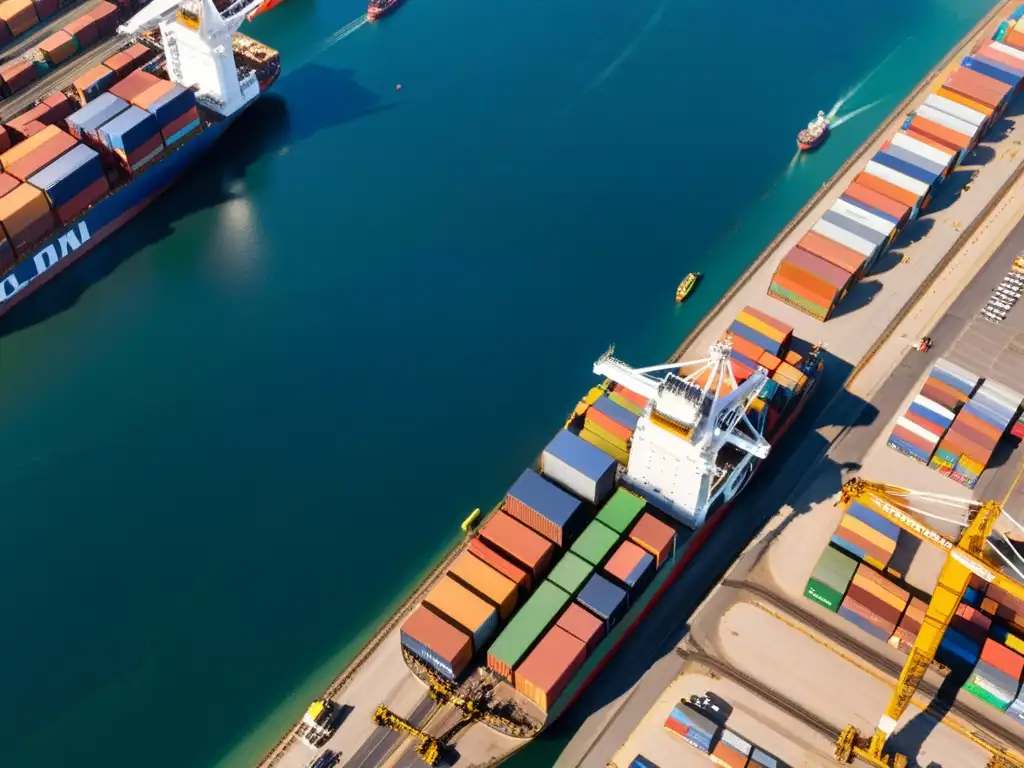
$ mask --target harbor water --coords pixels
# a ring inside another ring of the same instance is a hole
[[[0,650],[6,693],[0,701],[3,766],[27,767],[54,749],[67,764],[121,768],[144,762],[155,768],[252,765],[272,744],[447,547],[470,510],[490,507],[550,438],[593,380],[591,363],[614,341],[618,356],[638,366],[663,361],[771,238],[902,98],[993,4],[991,0],[839,0],[833,3],[661,0],[497,4],[407,0],[392,17],[366,25],[356,0],[290,0],[242,30],[281,51],[284,71],[274,90],[238,120],[207,159],[118,235],[0,322],[0,607],[6,619]],[[836,116],[849,115],[819,151],[796,158],[796,131],[846,94]],[[522,765],[550,765],[565,737],[556,731],[527,748]],[[705,275],[684,306],[673,304],[676,285],[691,270]]]

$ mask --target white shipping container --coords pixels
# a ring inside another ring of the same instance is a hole
[[[847,247],[869,258],[875,253],[876,246],[870,242],[842,228],[824,220],[819,220],[812,228],[812,230],[837,243]]]
[[[541,460],[541,472],[545,476],[580,498],[596,505],[600,504],[610,495],[614,488],[615,464],[611,465],[609,469],[601,478],[594,480],[548,451],[544,451]]]
[[[941,165],[944,169],[948,169],[958,154],[950,150],[941,150],[904,133],[897,133],[892,140],[892,145],[900,147],[930,161]]]
[[[939,441],[940,436],[933,433],[921,426],[909,420],[904,417],[900,417],[897,422],[897,425],[906,429],[926,440],[934,444]]]
[[[929,185],[886,166],[880,164],[872,160],[868,162],[865,170],[869,174],[900,187],[917,195],[920,201],[928,193]]]
[[[1019,59],[1024,63],[1024,52],[1013,47],[997,41],[992,41],[989,46],[994,50],[1013,57]]]
[[[895,226],[892,222],[855,205],[840,199],[835,202],[831,209],[887,237],[892,234]]]
[[[1014,409],[1020,406],[1021,402],[1024,397],[1017,391],[1009,387],[991,379],[986,379],[982,388],[987,391],[991,391],[993,395],[1006,402]]]
[[[916,111],[918,116],[944,126],[973,140],[978,133],[979,127],[959,118],[953,116],[926,104],[922,104]]]
[[[977,127],[981,126],[987,118],[985,114],[959,103],[938,94],[931,94],[923,101],[925,105],[957,118]]]
[[[923,395],[918,395],[913,399],[915,403],[937,414],[946,420],[951,421],[954,419],[955,415],[952,411],[944,407]]]

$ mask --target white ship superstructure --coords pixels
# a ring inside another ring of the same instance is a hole
[[[770,446],[761,433],[763,426],[753,424],[746,411],[768,379],[763,369],[759,369],[741,384],[737,384],[730,361],[731,341],[714,342],[706,359],[634,369],[613,357],[611,349],[594,364],[594,372],[650,399],[632,437],[624,484],[637,490],[659,507],[689,527],[698,528],[712,510],[734,498],[752,474],[757,462],[768,456]],[[650,375],[667,371],[663,379]]]

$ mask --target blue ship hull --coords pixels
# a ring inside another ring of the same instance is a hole
[[[19,262],[0,278],[0,316],[48,282],[115,232],[170,186],[215,143],[239,112],[232,117],[210,125],[197,136],[166,156],[157,164],[127,183],[117,188],[86,211],[77,219],[58,229],[52,236],[35,247],[34,255]]]

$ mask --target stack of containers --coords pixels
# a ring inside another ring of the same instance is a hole
[[[449,575],[445,575],[427,595],[423,602],[439,615],[445,618],[453,625],[470,634],[473,640],[474,653],[484,647],[491,639],[497,630],[499,622],[498,612],[495,607],[460,584]]]
[[[821,222],[830,224],[871,244],[873,249],[866,261],[857,265],[837,264],[848,272],[852,266],[851,285],[859,281],[862,276],[871,269],[877,260],[886,250],[898,233],[895,222],[888,217],[871,212],[868,207],[856,201],[846,200],[841,197],[824,213]],[[903,148],[892,146],[891,151],[907,152]]]
[[[849,504],[839,525],[831,539],[831,543],[880,570],[885,569],[895,550],[900,531],[899,527],[882,515],[856,500]]]
[[[13,37],[18,37],[39,23],[39,18],[32,0],[7,0],[0,5],[0,19],[5,23]]]
[[[614,489],[617,462],[610,456],[581,438],[563,429],[545,448],[541,457],[541,471],[544,476],[584,500],[596,505],[602,504],[611,494]]]
[[[710,753],[711,745],[719,731],[719,726],[705,715],[684,702],[680,702],[673,709],[665,723],[665,728],[682,738],[705,754]]]
[[[539,581],[547,572],[555,550],[554,545],[542,536],[503,512],[499,511],[492,515],[481,529],[479,535],[483,542],[500,555],[520,567],[529,574],[532,581]]]
[[[60,223],[67,224],[109,192],[109,185],[98,153],[89,147],[79,144],[55,161],[27,179],[30,184],[44,192]]]
[[[909,133],[938,142],[957,153],[959,163],[963,162],[981,137],[981,126],[975,122],[961,118],[931,105],[926,102],[918,107],[904,127]]]
[[[983,63],[1000,73],[1000,76],[995,78],[1014,86],[1016,91],[1020,90],[1022,77],[1024,77],[1024,58],[1020,52],[1002,43],[990,41],[984,41],[972,55],[974,59]]]
[[[138,43],[123,51],[103,61],[103,65],[113,71],[118,78],[124,78],[131,72],[136,70],[156,58],[156,51],[142,43]]]
[[[44,193],[28,184],[22,183],[0,198],[0,222],[14,251],[20,256],[25,256],[29,248],[53,230],[55,226],[55,218]]]
[[[648,399],[632,391],[620,384],[615,384],[612,390],[613,393],[631,402],[642,410],[645,409],[648,403]]]
[[[916,136],[905,130],[901,130],[890,139],[892,147],[908,151],[928,162],[932,163],[941,168],[940,181],[946,178],[951,174],[959,159],[959,153],[933,140],[929,140],[923,137]]]
[[[158,158],[163,149],[163,142],[152,115],[137,107],[132,106],[98,129],[98,138],[103,145],[114,152],[124,169],[131,174],[137,173]]]
[[[621,385],[616,385],[608,394],[609,399],[613,402],[625,408],[635,414],[639,416],[643,414],[647,401],[646,399],[639,396],[634,396],[643,402],[642,404],[629,397],[621,391]]]
[[[1021,69],[1013,64],[995,58],[995,54],[990,51],[986,52],[980,51],[964,58],[961,63],[963,67],[1009,86],[1011,90],[1008,99],[1012,97],[1019,89],[1022,75]]]
[[[717,764],[732,768],[744,768],[747,764],[747,760],[753,748],[752,744],[727,728],[725,728],[711,753]]]
[[[962,405],[968,401],[978,384],[981,378],[962,367],[940,358],[933,367],[921,390],[921,394],[928,399],[950,411],[957,411]]]
[[[963,689],[1002,711],[1006,711],[1015,700],[1020,690],[1021,675],[1024,670],[1024,657],[991,639],[986,639],[982,648],[979,660]]]
[[[39,44],[38,50],[45,60],[52,66],[57,66],[77,53],[79,49],[76,39],[65,30],[60,30],[47,38]]]
[[[557,621],[556,626],[564,630],[585,643],[588,655],[592,653],[604,637],[604,624],[600,619],[576,603],[571,603]]]
[[[919,193],[915,192],[889,180],[883,179],[865,170],[856,176],[853,183],[859,185],[898,203],[905,205],[909,211],[909,219],[917,218],[918,206],[921,201]]]
[[[470,541],[467,550],[517,585],[519,597],[523,597],[529,592],[532,586],[532,576],[527,570],[501,554],[478,537],[474,537]]]
[[[785,354],[792,337],[792,327],[753,307],[745,306],[728,328],[727,333],[731,336],[733,349],[730,360],[733,366],[734,374],[738,381],[746,379],[760,366],[769,368],[773,365],[776,370],[779,364],[767,359],[766,355],[777,360],[781,359]]]
[[[897,200],[910,206],[912,210],[911,218],[917,218],[920,211],[926,208],[928,201],[930,189],[929,185],[919,180],[872,158],[866,165],[865,170],[856,180],[886,195],[886,189],[890,190]],[[876,179],[886,183],[889,187],[884,187],[871,179]],[[891,191],[895,188],[901,192]]]
[[[936,660],[950,669],[960,672],[967,672],[975,667],[979,658],[981,646],[982,645],[949,626],[945,632],[936,655]]]
[[[516,607],[518,594],[517,584],[466,550],[457,558],[449,570],[448,575],[498,609],[499,619],[504,622]]]
[[[15,252],[11,243],[7,238],[1,228],[0,230],[0,268],[6,268],[12,265],[17,260],[18,256]],[[5,174],[0,174],[0,199],[18,186],[18,181],[12,177]]]
[[[132,103],[144,109],[154,116],[166,146],[172,146],[181,142],[198,130],[200,125],[197,104],[194,92],[178,84],[162,80],[132,99]]]
[[[843,194],[841,199],[858,205],[881,217],[886,218],[894,224],[896,234],[902,230],[911,217],[911,210],[909,206],[872,189],[855,180],[850,185]],[[809,233],[800,243],[811,242],[808,238],[816,233]],[[816,252],[813,247],[804,246],[805,250]]]
[[[654,556],[631,541],[624,541],[618,547],[604,566],[603,571],[627,589],[628,593],[634,596],[640,594],[649,583],[655,572]]]
[[[986,593],[986,598],[992,601],[995,605],[994,615],[1004,623],[1017,632],[1024,634],[1024,601],[994,585],[990,585]]]
[[[942,84],[946,89],[967,97],[992,108],[996,118],[1002,115],[1008,103],[1012,88],[1007,84],[967,68],[961,67],[951,73]]]
[[[905,653],[909,654],[917,638],[927,610],[927,604],[921,599],[915,597],[910,599],[904,614],[890,639],[889,644]]]
[[[895,147],[887,142],[874,156],[871,162],[878,166],[886,168],[892,172],[896,172],[925,185],[925,199],[930,198],[932,189],[941,181],[941,170],[934,166],[924,167],[908,158],[908,153]]]
[[[108,93],[102,93],[66,119],[67,126],[69,133],[79,140],[95,146],[99,145],[98,134],[98,129],[128,108],[128,103],[121,99]]]
[[[152,74],[141,70],[135,70],[126,75],[115,85],[109,89],[112,94],[129,102],[154,86],[158,85],[164,81]]]
[[[567,552],[554,567],[548,577],[549,581],[574,596],[577,594],[594,569],[594,565],[584,560],[572,552]]]
[[[907,410],[897,421],[888,439],[889,446],[925,464],[930,461],[938,444],[955,418],[955,413],[919,393],[910,404]]]
[[[795,245],[783,258],[772,277],[768,295],[798,309],[820,321],[828,320],[834,309],[845,296],[853,282],[853,274]],[[824,220],[828,225],[837,226],[833,221]]]
[[[624,534],[645,509],[647,505],[646,500],[621,487],[620,486],[598,512],[596,520],[620,535]]]
[[[828,225],[831,230],[831,236],[826,235],[812,229],[798,242],[797,246],[853,274],[866,272],[866,264],[868,256],[864,251],[869,250],[870,243],[861,243],[860,239],[839,228]],[[856,200],[851,194],[855,187],[877,198],[885,199],[882,195],[855,184],[844,195],[842,199],[850,201]],[[900,204],[892,201],[891,205],[900,206]],[[909,208],[901,205],[908,213]],[[824,225],[828,222],[818,222]],[[833,237],[840,238],[835,241]]]
[[[886,643],[891,638],[910,598],[909,593],[891,582],[866,564],[862,563],[857,569],[839,611],[842,616],[870,634]]]
[[[469,635],[453,626],[430,610],[424,605],[420,605],[403,624],[400,631],[400,638],[402,646],[421,661],[448,680],[455,680],[463,673],[473,656],[472,640]]]
[[[514,679],[516,689],[536,704],[545,713],[549,711],[586,659],[586,643],[561,628],[553,625],[536,646],[515,670]]]
[[[570,551],[595,567],[601,565],[620,539],[619,534],[609,528],[600,521],[595,519],[587,526],[579,537],[573,544]]]
[[[56,126],[48,126],[44,130],[20,143],[0,156],[4,172],[22,181],[26,181],[31,176],[76,146],[76,140]]]
[[[559,546],[566,546],[578,533],[585,523],[585,508],[583,502],[545,479],[531,469],[526,469],[507,493],[504,506],[506,512]]]
[[[4,97],[8,97],[22,90],[40,78],[40,74],[34,63],[25,59],[17,59],[0,68],[0,81],[3,85],[1,93]]]
[[[983,643],[987,637],[993,621],[981,612],[967,604],[961,602],[951,620],[950,626],[976,642]]]
[[[570,600],[570,595],[547,580],[539,585],[536,591],[515,615],[489,648],[487,654],[487,666],[496,673],[511,681],[515,675],[513,671],[555,619]]]
[[[611,455],[624,465],[628,460],[628,445],[639,419],[638,415],[612,401],[606,395],[596,400],[586,411],[585,418],[584,433],[590,433],[590,437],[581,433],[582,437]],[[604,449],[604,444],[614,448],[619,454]]]
[[[90,14],[86,13],[78,17],[65,26],[62,30],[73,36],[77,42],[79,50],[84,50],[95,44],[99,38],[99,33],[96,21]]]
[[[102,2],[90,11],[89,15],[94,21],[99,38],[103,39],[115,35],[118,22],[118,10],[117,6],[109,2]]]
[[[762,749],[755,747],[751,755],[747,768],[783,768],[782,764],[773,756],[763,751]]]
[[[577,597],[577,602],[589,611],[600,618],[604,623],[606,633],[611,630],[629,608],[629,601],[627,592],[599,574],[594,573],[590,578]]]
[[[47,96],[42,103],[48,110],[45,120],[41,120],[44,124],[51,125],[58,125],[59,127],[66,128],[65,120],[78,108],[78,104],[71,99],[64,93],[59,92]]]
[[[676,548],[676,531],[669,525],[648,513],[644,513],[630,532],[629,539],[653,557],[655,569],[659,569],[667,562],[674,557]]]
[[[975,126],[975,135],[983,135],[994,118],[994,110],[990,107],[967,97],[944,88],[940,86],[936,91],[926,97],[924,104],[932,108]],[[957,147],[948,147],[947,144],[930,139],[934,142],[953,151],[956,163],[960,163],[965,157],[964,149]]]
[[[117,82],[117,75],[109,68],[102,64],[91,69],[83,75],[73,81],[73,86],[80,99],[84,103],[89,103],[105,92]]]

